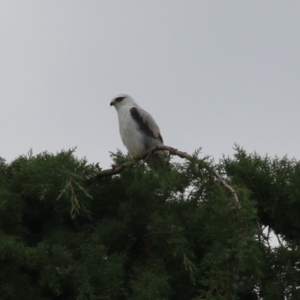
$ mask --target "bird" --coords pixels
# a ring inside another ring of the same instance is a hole
[[[164,145],[163,139],[161,135],[159,127],[151,115],[139,106],[132,97],[126,94],[120,94],[113,98],[114,99],[110,102],[110,106],[114,106],[118,114],[119,126],[119,130],[123,143],[127,149],[129,154],[134,158],[141,156],[146,151],[155,146],[159,146]],[[165,151],[156,151],[144,159],[150,168],[157,170],[160,169],[167,169],[169,165]]]

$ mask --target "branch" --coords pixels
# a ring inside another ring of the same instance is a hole
[[[131,160],[119,166],[112,166],[112,168],[111,169],[107,169],[100,171],[97,175],[97,179],[101,178],[102,177],[115,175],[120,173],[126,169],[126,168],[135,163],[135,160]],[[138,160],[140,160],[139,158]]]
[[[285,247],[284,246],[278,234],[274,233],[276,235],[278,242],[279,243],[281,247]]]
[[[270,226],[268,226],[267,239],[266,240],[269,248],[271,249],[270,240],[270,234],[271,230]]]
[[[217,171],[213,170],[214,175],[218,178],[223,186],[231,192],[235,200],[235,202],[238,206],[239,209],[240,207],[240,206],[237,194],[233,188],[225,182],[225,181]]]
[[[194,160],[195,158],[185,152],[183,152],[169,146],[163,145],[159,146],[156,146],[151,148],[144,153],[140,156],[136,156],[131,160],[119,166],[114,166],[110,169],[106,169],[99,172],[97,176],[97,180],[98,179],[105,176],[110,176],[114,175],[119,174],[123,171],[128,167],[132,165],[137,161],[144,159],[150,155],[151,154],[157,151],[168,151],[170,154],[175,155],[181,158],[184,158],[190,161]],[[240,206],[237,194],[233,188],[225,182],[225,181],[218,172],[212,169],[207,166],[206,169],[214,174],[215,176],[220,182],[233,196],[238,207],[239,208],[241,207]]]

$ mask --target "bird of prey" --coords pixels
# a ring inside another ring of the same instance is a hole
[[[152,116],[144,110],[135,102],[133,98],[126,94],[122,94],[117,96],[111,101],[110,105],[115,107],[118,113],[119,125],[119,129],[122,140],[127,149],[129,154],[134,157],[137,157],[141,155],[149,149],[155,146],[163,145],[163,140],[158,126]],[[152,169],[168,168],[168,162],[166,159],[166,153],[163,151],[156,151],[144,160]]]

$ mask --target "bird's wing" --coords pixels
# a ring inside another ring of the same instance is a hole
[[[130,112],[131,116],[144,136],[146,148],[150,148],[156,145],[160,145],[163,144],[163,140],[158,126],[155,121],[150,114],[145,111],[139,107],[138,106],[134,106],[130,108]]]
[[[139,129],[143,136],[143,140],[146,150],[158,145],[163,145],[163,140],[158,126],[155,121],[150,114],[145,111],[138,106],[134,106],[130,108],[130,112],[131,116],[136,123]],[[169,164],[167,160],[165,151],[158,151],[145,158],[146,163],[153,169],[157,170],[162,169],[169,169]]]

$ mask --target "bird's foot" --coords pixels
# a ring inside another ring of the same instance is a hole
[[[140,159],[139,155],[133,155],[131,159],[134,161],[139,160]]]

